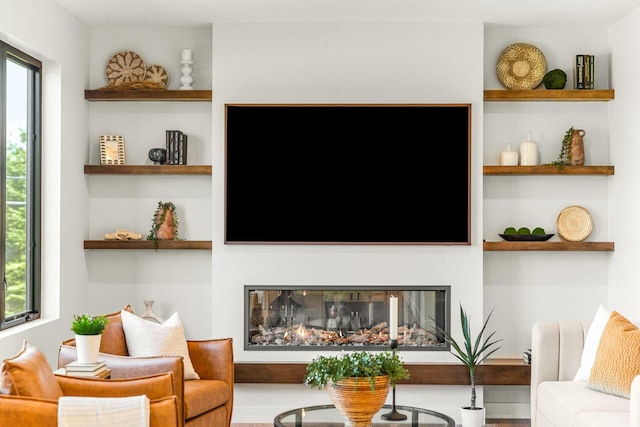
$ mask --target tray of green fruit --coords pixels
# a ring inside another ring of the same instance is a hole
[[[543,228],[539,227],[534,228],[533,231],[526,227],[521,227],[517,229],[514,227],[509,227],[504,230],[503,234],[498,235],[507,241],[546,241],[555,235],[553,234],[547,234]]]

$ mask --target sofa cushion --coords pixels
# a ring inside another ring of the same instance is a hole
[[[613,310],[602,334],[587,386],[596,390],[622,397],[629,398],[631,385],[634,378],[640,374],[640,330],[633,323],[617,312]]]
[[[584,412],[577,415],[576,420],[575,427],[604,427],[602,426],[611,427],[629,427],[629,412]]]
[[[537,392],[537,405],[538,411],[545,419],[554,420],[556,426],[571,427],[579,424],[574,424],[578,413],[585,412],[624,412],[629,413],[629,401],[623,398],[599,392],[586,387],[585,382],[567,381],[549,381],[540,383]]]
[[[591,369],[593,365],[602,333],[611,315],[611,311],[604,306],[600,305],[597,310],[593,320],[591,323],[585,339],[581,359],[580,366],[573,381],[587,381],[590,375]]]
[[[197,381],[186,381],[184,385],[185,416],[188,420],[223,405],[230,399],[230,389],[228,384],[222,381],[216,380],[201,380]]]
[[[190,357],[182,323],[178,317],[178,313],[174,313],[171,317],[161,324],[150,322],[126,311],[121,311],[122,323],[129,355],[135,357],[160,356],[182,356],[184,364],[184,380],[200,379],[199,375],[194,370]]]
[[[1,381],[2,386],[0,391],[4,394],[33,397],[51,400],[56,400],[63,394],[53,372],[44,355],[34,346],[30,344],[25,340],[21,351],[13,357],[4,360],[1,371],[2,380]]]

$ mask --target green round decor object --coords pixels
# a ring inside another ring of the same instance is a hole
[[[566,73],[560,69],[554,69],[545,74],[542,81],[546,89],[562,89],[565,87],[567,79]]]
[[[518,229],[517,234],[522,235],[530,235],[531,233],[530,229],[526,227],[522,227]]]
[[[546,234],[544,229],[540,227],[536,227],[532,232],[531,234],[534,235],[542,235]]]
[[[508,235],[514,235],[518,234],[516,229],[513,227],[509,227],[504,230],[503,234]]]

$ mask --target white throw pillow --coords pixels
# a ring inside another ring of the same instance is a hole
[[[183,326],[178,316],[178,313],[175,313],[163,323],[159,324],[145,320],[138,316],[123,310],[121,313],[123,327],[129,355],[135,357],[162,356],[182,356],[184,364],[184,380],[201,379],[194,369],[189,354]]]
[[[611,315],[611,311],[604,306],[600,305],[591,324],[586,337],[582,354],[580,366],[573,381],[586,381],[589,379],[592,367],[594,363],[599,343],[604,329]]]

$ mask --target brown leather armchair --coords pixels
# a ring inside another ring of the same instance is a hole
[[[39,426],[56,426],[58,419],[58,399],[63,396],[108,397],[121,397],[145,395],[150,399],[150,426],[155,427],[173,427],[180,426],[182,421],[179,417],[178,402],[174,392],[173,373],[165,373],[147,377],[123,380],[104,380],[54,375],[43,354],[36,348],[25,341],[22,349],[15,357],[4,360],[0,376],[1,389],[4,394],[0,394],[0,412],[2,420],[0,425]]]
[[[128,353],[120,312],[108,315],[109,323],[102,336],[99,359],[104,359],[111,372],[111,379],[128,378],[151,375],[162,372],[172,372],[174,376],[174,387],[181,419],[187,427],[230,427],[233,405],[234,367],[232,338],[197,341],[187,341],[189,356],[196,372],[201,376],[199,380],[184,380],[184,371],[182,358],[173,356],[153,357],[130,357]],[[74,339],[61,343],[57,366],[62,367],[77,359]],[[126,310],[132,312],[131,306],[126,306]]]

